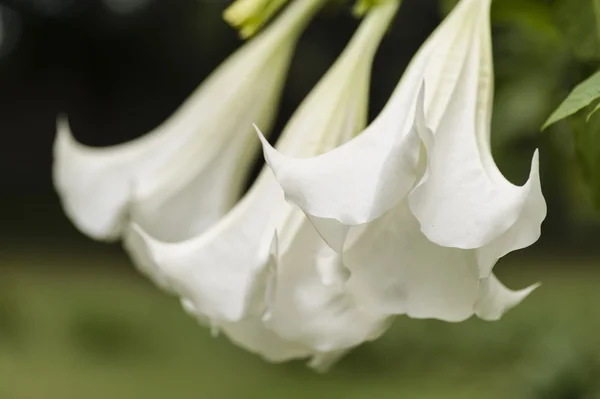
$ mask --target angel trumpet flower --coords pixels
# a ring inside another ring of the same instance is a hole
[[[112,240],[120,238],[130,219],[163,240],[181,240],[199,233],[219,219],[239,199],[247,170],[258,150],[258,143],[251,125],[255,122],[270,128],[275,116],[283,82],[298,38],[312,16],[320,7],[322,0],[297,0],[267,29],[232,55],[217,68],[170,118],[150,133],[129,143],[105,148],[89,148],[75,141],[65,120],[59,120],[57,137],[54,146],[54,182],[66,213],[79,229],[95,239]]]
[[[344,265],[352,272],[347,286],[362,286],[362,303],[388,314],[407,314],[412,317],[461,321],[475,313],[483,319],[497,319],[506,310],[520,302],[535,286],[516,292],[508,290],[491,273],[495,262],[508,252],[529,246],[539,238],[541,224],[547,212],[539,180],[537,150],[533,158],[529,180],[520,188],[505,179],[493,161],[489,141],[493,86],[493,79],[489,14],[490,0],[462,0],[416,54],[385,108],[372,124],[354,140],[328,153],[308,159],[297,159],[277,152],[263,139],[265,157],[290,201],[298,205],[308,216],[333,249],[343,254]]]
[[[330,364],[348,349],[381,334],[387,327],[387,318],[381,314],[365,311],[356,305],[351,291],[345,289],[336,275],[339,255],[329,248],[300,210],[285,201],[282,190],[269,169],[265,168],[247,194],[221,221],[201,235],[179,243],[165,243],[151,237],[138,228],[133,229],[127,240],[128,245],[153,278],[162,281],[183,299],[184,307],[203,321],[209,320],[213,327],[220,329],[238,344],[272,361],[281,361],[297,357],[313,356],[312,367],[323,367]],[[311,156],[331,149],[348,140],[363,129],[366,123],[368,92],[372,59],[380,41],[398,7],[398,1],[391,0],[375,7],[365,19],[342,54],[300,106],[286,127],[277,145],[281,151],[298,156]]]

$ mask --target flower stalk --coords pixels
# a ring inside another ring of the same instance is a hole
[[[272,17],[276,13],[286,4],[288,0],[237,0],[224,11],[223,16],[224,20],[239,31],[239,35],[244,39],[248,39],[259,31]]]

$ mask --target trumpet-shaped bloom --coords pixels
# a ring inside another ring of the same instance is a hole
[[[362,302],[384,313],[460,321],[475,313],[482,318],[495,319],[526,296],[534,287],[516,292],[508,290],[490,273],[496,261],[508,252],[531,245],[539,238],[541,224],[547,212],[539,181],[537,151],[534,156],[529,180],[519,188],[505,179],[493,161],[489,141],[493,86],[493,79],[489,14],[490,0],[462,0],[424,44],[412,61],[385,108],[372,124],[354,140],[328,153],[308,159],[298,159],[277,152],[263,139],[265,157],[290,201],[302,208],[332,248],[343,254],[344,265],[352,272],[347,285],[362,287]]]
[[[112,240],[120,237],[129,220],[133,220],[155,236],[165,240],[179,240],[187,238],[205,229],[231,208],[240,195],[246,172],[258,149],[258,143],[251,125],[254,121],[269,128],[274,120],[281,89],[296,42],[304,27],[321,5],[322,0],[299,0],[292,5],[270,27],[231,56],[206,80],[168,120],[147,135],[128,143],[106,148],[89,148],[75,141],[65,120],[59,120],[57,137],[54,148],[54,182],[67,214],[80,230],[96,239]]]
[[[322,368],[332,363],[348,349],[381,334],[387,327],[387,317],[361,308],[357,305],[353,293],[345,288],[339,255],[330,249],[301,211],[285,201],[282,190],[269,169],[265,168],[247,194],[221,221],[201,235],[179,243],[165,243],[150,237],[139,228],[134,228],[126,241],[141,264],[145,264],[149,273],[182,297],[189,312],[219,328],[236,343],[274,362],[313,355],[312,366]],[[277,145],[281,151],[297,156],[311,156],[331,149],[348,140],[363,129],[366,123],[368,89],[373,55],[398,6],[395,0],[374,8],[362,23],[344,52],[300,106],[286,127]]]

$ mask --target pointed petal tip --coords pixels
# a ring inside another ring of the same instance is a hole
[[[533,177],[538,177],[539,179],[539,161],[540,155],[539,148],[536,148],[533,154],[531,162],[530,173],[530,179],[533,175]]]
[[[525,299],[534,291],[542,285],[542,282],[537,282],[525,288],[513,291],[511,291],[512,299],[509,306],[506,310],[508,310],[518,305]]]
[[[282,155],[271,145],[262,132],[254,123],[253,125],[261,142],[264,157],[267,164],[271,167]]]
[[[282,156],[269,142],[261,131],[256,124],[253,124],[254,129],[255,129],[262,146],[263,151],[263,155],[265,159],[265,161],[269,166],[275,172],[272,168],[276,164],[278,159]]]
[[[56,121],[56,125],[57,135],[71,135],[69,122],[67,117],[66,114],[60,114],[59,116],[58,114]]]
[[[68,152],[76,150],[76,144],[78,144],[75,138],[73,137],[68,120],[65,114],[62,114],[57,117],[56,124],[56,133],[53,145],[54,167],[56,169],[57,162],[59,162],[65,157]]]
[[[540,154],[539,148],[536,148],[532,156],[532,162],[531,160],[532,167],[535,165],[537,167],[539,163],[539,152]]]
[[[84,151],[91,150],[100,151],[99,149],[85,145],[78,141],[74,136],[66,113],[62,113],[57,116],[56,123],[56,134],[53,147],[55,163],[63,158],[74,156],[79,156]]]
[[[539,281],[523,289],[516,291],[516,293],[522,296],[521,300],[524,299],[530,294],[537,289],[542,286],[542,283]]]
[[[324,374],[330,370],[350,349],[341,350],[330,352],[318,352],[314,354],[306,365],[314,371],[320,374]]]
[[[511,290],[504,286],[493,274],[488,278],[482,280],[482,287],[484,290],[483,296],[474,306],[474,312],[480,318],[486,321],[498,321],[507,312],[518,305],[532,293],[536,289],[541,286],[541,282],[537,282],[525,288],[518,290]]]
[[[263,133],[258,126],[254,123],[252,125],[256,132],[258,137],[263,145],[263,147],[266,146],[272,147],[271,146],[270,144]]]
[[[97,195],[94,185],[94,176],[88,172],[88,167],[91,163],[88,155],[90,147],[80,143],[73,135],[66,114],[59,114],[56,121],[56,133],[53,145],[52,180],[56,191],[60,199],[64,212],[71,221],[82,233],[95,240],[106,242],[115,242],[122,236],[122,222],[124,214],[122,209],[109,209],[111,204],[106,206],[101,200],[106,197]]]
[[[61,112],[61,113],[58,114],[56,119],[57,129],[59,130],[65,126],[68,128],[69,123],[68,121],[68,117],[66,113]]]
[[[526,288],[514,291],[509,290],[507,295],[506,302],[502,311],[495,315],[490,315],[490,317],[484,317],[483,315],[479,315],[479,317],[487,321],[495,321],[500,320],[503,315],[510,310],[517,306],[522,302],[536,289],[542,285],[538,282],[533,284]],[[507,296],[510,295],[510,297]]]

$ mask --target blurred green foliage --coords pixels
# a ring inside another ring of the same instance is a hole
[[[542,128],[543,129],[561,120],[574,114],[589,105],[600,97],[600,72],[597,72],[576,86],[573,90],[548,119]],[[587,119],[589,119],[598,108],[597,104],[594,108],[587,113]]]
[[[553,7],[555,19],[557,25],[563,34],[564,39],[572,50],[575,57],[580,60],[585,61],[596,61],[600,59],[600,2],[597,0],[556,0]]]
[[[600,58],[600,0],[556,0],[551,2],[541,1],[550,12],[542,11],[533,14],[552,16],[548,21],[553,22],[559,34],[554,53],[560,53],[561,57],[554,56],[549,52],[546,57],[539,57],[537,62],[542,70],[546,70],[548,64],[555,65],[555,75],[546,75],[544,80],[553,93],[562,93],[558,102],[555,96],[549,95],[555,104],[552,112],[544,124],[544,128],[571,116],[570,123],[551,130],[549,134],[555,134],[562,129],[570,129],[574,157],[578,166],[578,176],[582,178],[584,189],[596,209],[600,211],[600,139],[597,138],[600,133],[600,125],[595,121],[587,122],[583,111],[576,112],[585,108],[588,120],[597,109],[597,100],[600,96],[600,77],[597,73],[590,76],[590,69],[598,70]],[[541,34],[542,29],[537,28],[537,35]],[[531,28],[535,25],[530,23]]]
[[[42,251],[38,254],[20,255],[2,270],[0,308],[11,309],[12,316],[2,318],[3,331],[12,331],[12,339],[0,333],[0,397],[9,399],[120,398],[134,399],[195,398],[227,399],[252,398],[406,398],[480,399],[485,398],[596,399],[600,397],[600,317],[598,281],[600,269],[585,261],[512,260],[498,266],[501,277],[511,287],[522,287],[541,278],[543,284],[525,303],[510,312],[499,322],[490,323],[475,319],[459,324],[399,318],[391,331],[378,341],[359,347],[326,374],[318,374],[307,369],[302,362],[272,365],[230,343],[225,337],[212,338],[209,331],[184,313],[176,299],[163,294],[136,273],[124,274],[116,268],[106,269],[107,264],[123,269],[131,267],[125,257],[103,256],[93,259],[68,255],[48,255]]]
[[[584,178],[587,183],[588,194],[593,204],[600,210],[600,116],[595,113],[588,117],[593,107],[590,105],[570,118],[570,125],[573,131],[574,135],[578,161]]]

